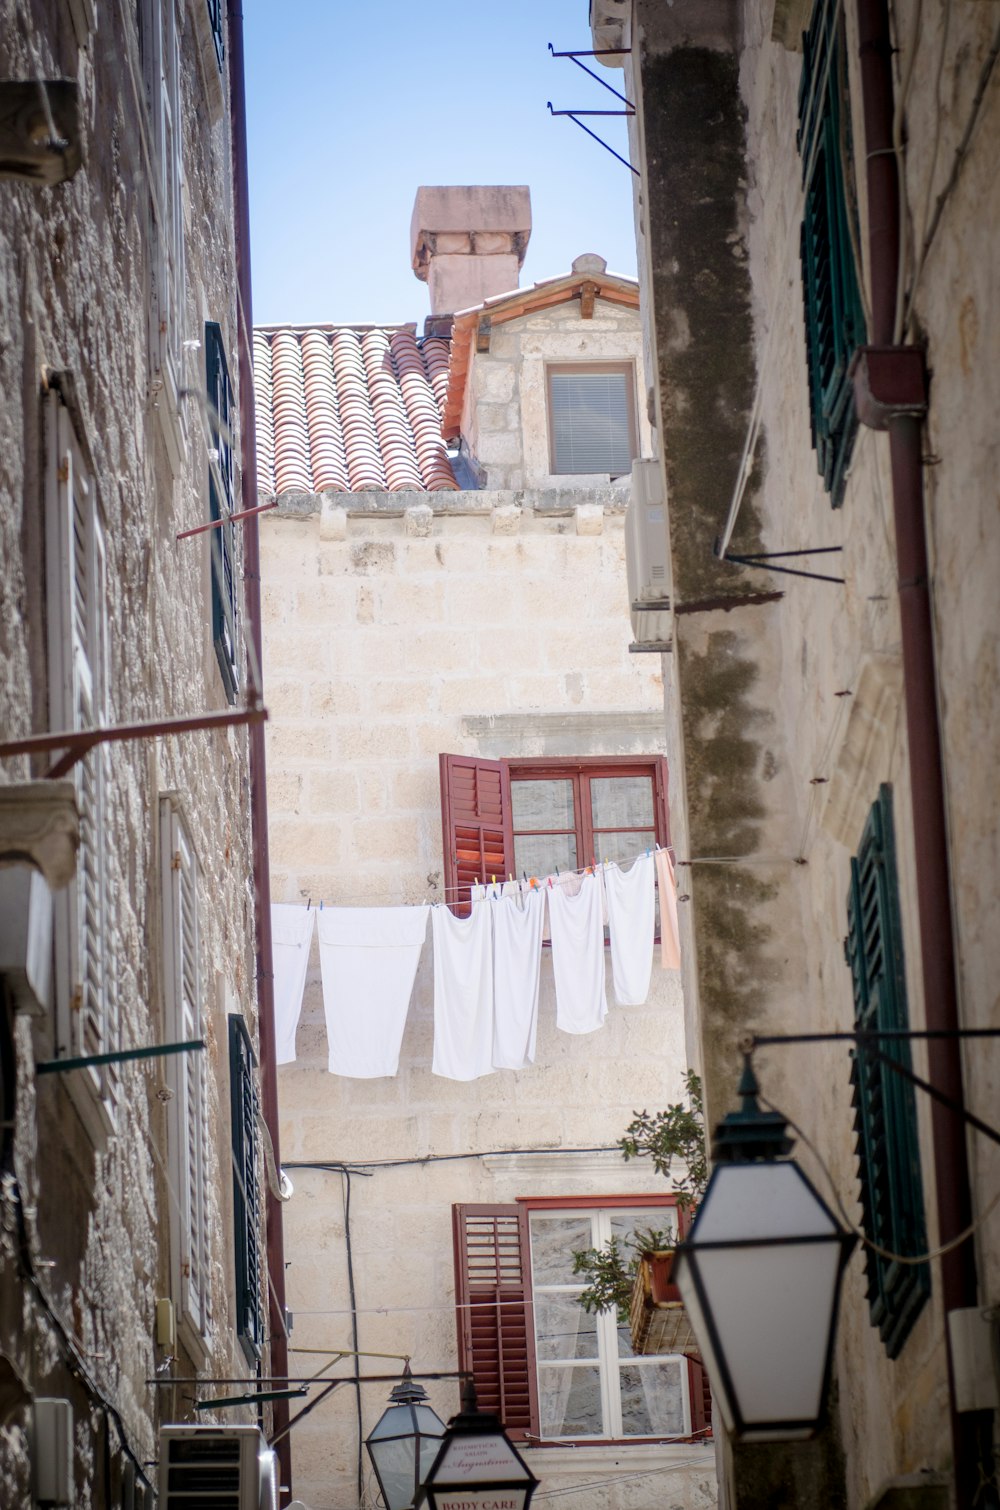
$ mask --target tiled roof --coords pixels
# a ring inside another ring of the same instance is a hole
[[[254,336],[254,378],[257,419],[258,488],[262,498],[287,491],[450,490],[459,489],[441,435],[441,419],[448,382],[449,342],[439,338],[417,339],[413,325],[379,328],[332,326],[255,328]]]

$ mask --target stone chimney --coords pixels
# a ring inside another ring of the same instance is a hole
[[[530,192],[527,186],[478,186],[425,187],[418,188],[411,223],[411,257],[415,276],[428,283],[432,310],[427,330],[443,331],[450,328],[450,318],[455,312],[478,304],[487,298],[516,289],[531,230]]]

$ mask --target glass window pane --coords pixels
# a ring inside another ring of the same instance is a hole
[[[573,1274],[573,1252],[589,1249],[594,1245],[590,1217],[553,1215],[532,1213],[530,1219],[532,1273],[535,1286],[571,1284],[580,1287],[581,1279]]]
[[[675,1206],[664,1206],[611,1211],[610,1216],[611,1233],[621,1240],[630,1239],[635,1231],[644,1234],[650,1231],[668,1233],[675,1242],[677,1230],[677,1214]]]
[[[632,390],[629,372],[590,372],[582,369],[549,373],[550,420],[552,428],[553,467],[556,473],[588,473],[599,472],[620,475],[630,470],[632,458],[632,439],[630,417]]]
[[[671,1358],[662,1362],[644,1364],[630,1363],[620,1367],[620,1381],[623,1430],[625,1435],[654,1435],[677,1436],[684,1432],[683,1388],[681,1372],[685,1365],[683,1360]]]
[[[515,780],[511,782],[511,792],[513,827],[516,831],[575,829],[573,793],[573,782],[569,779],[549,780]]]
[[[628,832],[595,833],[594,840],[598,861],[611,861],[626,866],[639,855],[654,847],[655,837],[653,830],[641,830]]]
[[[538,1378],[542,1438],[592,1436],[603,1434],[604,1429],[601,1403],[600,1374],[598,1367],[577,1365],[561,1366],[546,1365],[539,1368]]]
[[[534,1304],[535,1326],[538,1358],[545,1360],[591,1358],[598,1357],[597,1319],[595,1315],[586,1313],[575,1295],[563,1293],[553,1293],[542,1290],[535,1293]]]
[[[594,828],[651,828],[654,822],[653,783],[650,776],[615,776],[591,778],[590,787]]]
[[[543,878],[557,869],[561,872],[574,870],[578,868],[576,839],[574,835],[547,835],[541,836],[519,835],[514,840],[515,872],[520,879],[522,873]]]

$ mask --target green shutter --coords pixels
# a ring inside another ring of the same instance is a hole
[[[844,165],[851,157],[845,50],[841,28],[834,25],[835,6],[831,0],[816,0],[811,25],[803,40],[803,63],[799,95],[799,148],[803,162],[805,201],[800,246],[812,439],[824,485],[835,508],[843,502],[846,474],[857,430],[849,365],[856,349],[866,341],[865,320],[851,238]]]
[[[238,1339],[249,1362],[255,1363],[260,1357],[264,1339],[262,1212],[257,1145],[258,1097],[253,1073],[256,1061],[244,1021],[237,1013],[229,1016],[229,1035],[233,1166],[236,1327]]]
[[[232,435],[234,419],[232,391],[220,326],[215,322],[206,322],[206,364],[209,428],[214,461],[209,467],[210,520],[219,521],[234,511],[234,469]],[[229,704],[236,703],[239,684],[237,637],[239,619],[238,588],[235,564],[235,530],[231,521],[210,532],[213,640]]]
[[[853,1058],[852,1085],[863,1226],[867,1239],[890,1252],[914,1257],[927,1249],[913,1085],[859,1047]],[[851,862],[846,951],[853,978],[856,1027],[864,1029],[905,1030],[909,1026],[895,856],[891,786],[883,785],[868,817],[857,855]],[[930,1292],[929,1265],[898,1264],[866,1246],[865,1257],[868,1299],[872,1324],[877,1326],[889,1356],[896,1358]],[[910,1068],[911,1052],[907,1040],[884,1040],[879,1050]]]
[[[222,0],[206,0],[210,26],[212,33],[219,69],[222,69],[225,55],[223,25],[223,9]]]

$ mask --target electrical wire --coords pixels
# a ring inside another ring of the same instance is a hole
[[[847,1213],[833,1175],[814,1142],[798,1123],[768,1100],[763,1094],[758,1093],[758,1098],[765,1109],[782,1117],[814,1156],[828,1183],[838,1212],[848,1229],[869,1249],[887,1261],[907,1265],[920,1265],[943,1256],[965,1243],[987,1220],[1000,1203],[1000,1189],[980,1215],[953,1239],[920,1255],[906,1255],[897,1253],[883,1247],[868,1237]]]

